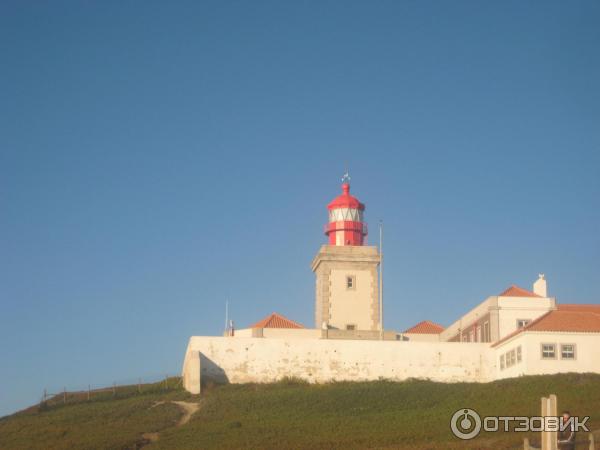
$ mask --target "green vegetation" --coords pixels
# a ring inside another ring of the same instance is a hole
[[[117,387],[114,397],[112,389],[101,392],[93,392],[90,401],[87,400],[87,393],[69,394],[65,405],[61,394],[47,401],[45,405],[35,406],[11,416],[0,418],[0,450],[16,449],[21,450],[34,449],[38,450],[79,449],[139,449],[147,440],[143,438],[142,433],[156,432],[175,425],[181,416],[181,409],[170,402],[153,406],[158,401],[187,399],[192,397],[181,389],[179,379],[170,379],[166,387],[164,382],[142,385],[140,394],[137,386]]]
[[[165,391],[158,385],[145,386],[141,394],[131,392],[88,401],[84,398],[73,404],[50,403],[45,412],[34,408],[0,420],[0,449],[133,449],[145,445],[143,449],[343,449],[351,448],[431,450],[474,449],[517,449],[527,435],[520,433],[484,433],[472,441],[459,441],[450,432],[449,421],[454,411],[467,406],[483,415],[530,416],[539,414],[540,397],[553,393],[558,394],[559,408],[568,408],[574,415],[591,416],[588,426],[593,430],[600,428],[600,374],[566,374],[562,375],[526,377],[485,384],[466,383],[446,384],[415,380],[400,382],[383,381],[313,385],[291,380],[273,384],[208,386],[199,398],[189,395],[179,388]],[[175,404],[167,403],[151,408],[155,401],[174,400],[201,401],[200,409],[185,426],[174,426],[183,413]],[[152,443],[142,440],[142,433],[160,432],[159,440]],[[530,437],[535,441],[539,438],[533,433]]]

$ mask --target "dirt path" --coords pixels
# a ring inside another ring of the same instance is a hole
[[[142,439],[143,439],[149,443],[156,442],[159,438],[159,433],[155,432],[151,433],[143,433],[142,435]]]
[[[175,426],[180,427],[188,423],[194,413],[198,411],[200,407],[199,403],[188,402],[182,401],[157,401],[150,407],[152,408],[167,403],[172,403],[176,405],[183,411],[183,415]],[[137,448],[140,448],[144,446],[152,443],[158,441],[159,437],[159,432],[153,432],[151,433],[142,433],[142,442],[139,443]]]
[[[171,401],[180,407],[184,412],[184,414],[176,426],[182,426],[186,424],[190,419],[195,412],[197,412],[200,406],[199,403],[195,403],[182,401]]]

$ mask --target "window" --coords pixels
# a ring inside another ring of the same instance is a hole
[[[355,282],[355,276],[346,276],[346,289],[350,290],[355,288],[356,283]]]
[[[356,325],[352,324],[347,324],[346,326],[346,330],[356,330]]]
[[[554,344],[542,344],[541,347],[541,353],[542,359],[555,359],[556,357],[556,345]]]
[[[508,368],[513,366],[518,363],[522,362],[522,354],[521,345],[515,348],[508,351],[500,357],[501,369]]]
[[[514,349],[506,353],[506,366],[507,368],[512,366],[515,365],[516,361],[516,353]]]
[[[484,342],[490,342],[489,326],[489,322],[486,321],[483,326],[483,332],[484,336],[483,338]]]
[[[530,323],[532,321],[529,319],[517,319],[517,329],[519,329],[524,327]]]
[[[363,222],[363,216],[362,211],[352,208],[337,208],[330,211],[329,214],[329,222],[344,221],[348,221]]]
[[[561,359],[575,359],[575,344],[561,344]]]

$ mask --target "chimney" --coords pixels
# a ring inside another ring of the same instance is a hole
[[[539,274],[539,278],[535,282],[533,285],[533,292],[538,295],[542,297],[547,297],[547,283],[544,274]]]

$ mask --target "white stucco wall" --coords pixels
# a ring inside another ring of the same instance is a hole
[[[200,360],[201,360],[199,352],[194,352],[189,345],[184,360],[183,369],[182,371],[183,385],[186,390],[193,394],[199,394],[201,390],[201,373]]]
[[[423,378],[444,382],[472,381],[477,382],[490,381],[494,375],[494,351],[486,344],[470,344],[435,342],[338,340],[261,339],[254,338],[198,337],[190,338],[183,369],[184,385],[188,390],[198,389],[192,384],[199,378],[192,372],[200,366],[187,360],[191,358],[201,359],[202,376],[232,383],[257,382],[272,382],[287,376],[301,378],[311,382],[325,382],[337,380],[376,380],[380,378],[399,380],[410,378]]]
[[[236,330],[233,337],[236,338],[260,337],[267,338],[278,338],[301,339],[320,339],[322,331],[319,329],[312,329],[306,328],[302,329],[290,328],[259,328],[255,329],[249,328]]]
[[[189,342],[183,366],[184,387],[190,392],[199,393],[201,376],[231,383],[258,382],[272,382],[287,376],[301,378],[311,382],[326,382],[336,380],[376,380],[380,378],[399,380],[410,378],[424,378],[444,382],[484,382],[524,375],[533,375],[575,372],[583,373],[588,372],[600,373],[600,333],[587,333],[531,332],[526,330],[494,347],[484,343],[351,340],[281,338],[211,337],[192,337]],[[521,346],[522,361],[500,371],[500,355]],[[541,354],[541,343],[556,343],[557,358],[553,359],[542,359]],[[576,344],[576,356],[574,360],[562,359],[560,355],[560,344]],[[321,330],[303,330],[316,332]]]
[[[440,340],[440,334],[418,333],[403,333],[402,336],[410,341],[433,342],[439,342]]]
[[[253,335],[253,329],[251,328],[247,328],[243,329],[239,329],[234,331],[234,337],[252,337]]]
[[[299,339],[317,339],[321,338],[321,329],[293,329],[263,328],[263,338],[276,338]]]
[[[574,372],[583,373],[587,372],[600,373],[600,335],[596,333],[537,332],[523,332],[495,347],[495,362],[498,367],[497,378],[508,378],[523,375],[535,375]],[[505,370],[499,370],[499,359],[502,354],[520,345],[522,348],[523,362]],[[557,358],[553,359],[542,359],[541,354],[541,343],[556,343]],[[560,344],[576,344],[576,356],[574,360],[562,359],[560,355]]]
[[[498,316],[499,322],[499,339],[507,336],[517,329],[517,319],[523,319],[533,320],[555,308],[555,298],[523,297],[505,297],[499,296],[498,303],[499,312]]]
[[[461,330],[465,330],[468,326],[480,319],[490,312],[490,309],[496,307],[497,303],[497,297],[489,297],[485,300],[476,306],[460,318],[445,329],[444,329],[440,335],[440,340],[443,341],[450,339]]]
[[[452,338],[461,330],[468,332],[473,324],[483,319],[484,317],[489,316],[488,321],[490,329],[491,342],[499,340],[517,330],[517,319],[524,319],[533,320],[548,312],[556,307],[556,298],[491,296],[468,312],[459,319],[445,329],[440,335],[440,340],[445,341]]]

